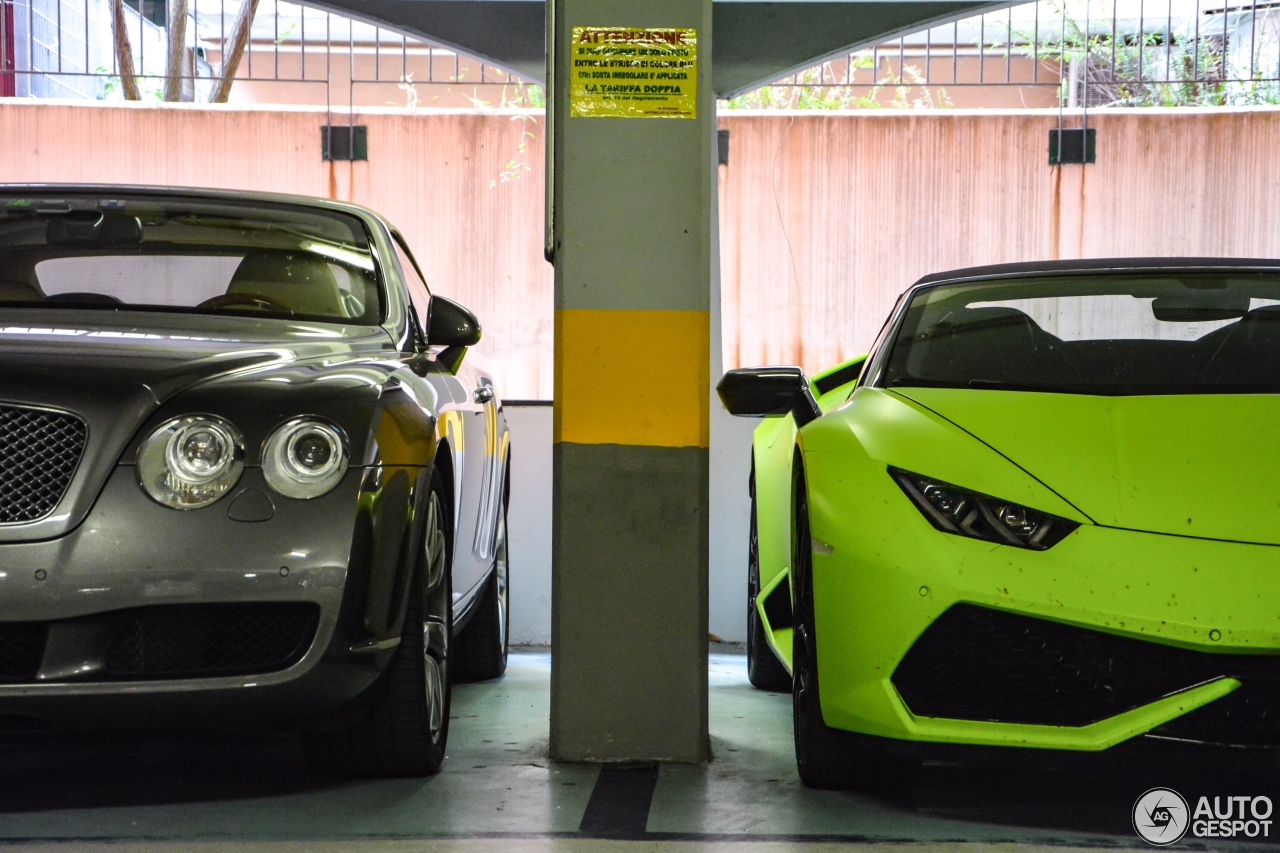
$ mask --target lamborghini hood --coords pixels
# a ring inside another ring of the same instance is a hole
[[[986,390],[917,388],[895,388],[896,392],[941,416],[1013,462],[1100,525],[1149,532],[1254,543],[1280,544],[1280,456],[1274,432],[1280,421],[1280,395],[1202,395],[1113,397]]]

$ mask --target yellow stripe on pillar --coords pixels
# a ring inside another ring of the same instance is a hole
[[[709,447],[709,314],[705,311],[600,310],[568,309],[555,312],[555,389],[554,438],[556,442],[677,447]]]

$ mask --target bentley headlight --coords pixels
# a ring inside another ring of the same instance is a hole
[[[1079,523],[1004,500],[962,488],[942,481],[890,467],[888,472],[931,524],[940,531],[991,542],[1036,550],[1046,550],[1059,542],[1078,527]]]
[[[348,456],[344,436],[335,426],[313,418],[300,418],[288,422],[276,429],[264,444],[262,466],[265,479],[272,489],[287,497],[298,499],[316,498],[332,490],[342,478],[348,468]]]
[[[143,443],[137,461],[137,473],[141,487],[157,502],[174,509],[196,509],[213,503],[229,491],[239,479],[244,467],[244,444],[239,431],[227,421],[211,415],[191,415],[170,420],[154,431]]]

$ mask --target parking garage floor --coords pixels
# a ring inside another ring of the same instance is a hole
[[[1142,847],[1129,822],[1136,797],[1156,785],[1173,787],[1187,796],[1261,794],[1280,799],[1276,761],[1270,757],[1199,753],[1153,760],[1139,753],[1067,766],[929,763],[908,790],[872,793],[820,792],[802,788],[793,769],[789,696],[754,691],[747,682],[744,656],[722,646],[709,656],[712,762],[706,765],[621,768],[551,763],[546,759],[550,658],[543,650],[513,653],[508,674],[499,681],[456,688],[446,770],[432,779],[334,782],[308,776],[295,740],[275,735],[164,733],[113,737],[7,735],[0,743],[0,845],[25,851],[109,849],[115,853],[198,850],[329,851],[727,851],[819,850],[891,843],[895,853],[963,848],[967,851]],[[1188,840],[1182,845],[1215,850],[1226,843]]]

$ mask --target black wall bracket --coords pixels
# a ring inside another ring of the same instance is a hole
[[[367,126],[361,125],[326,125],[321,127],[322,159],[326,161],[368,161]]]
[[[1084,164],[1096,163],[1096,128],[1087,128],[1059,129],[1055,128],[1049,131],[1049,165]]]

